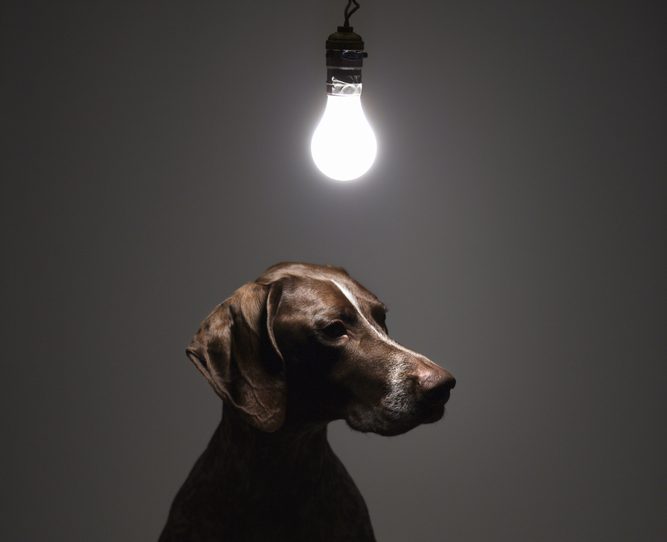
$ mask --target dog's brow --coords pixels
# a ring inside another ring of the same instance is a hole
[[[344,295],[357,311],[363,316],[360,305],[357,298],[350,289],[335,279],[329,279]],[[364,297],[362,298],[370,307],[371,314],[379,310],[385,313],[388,312],[388,307],[382,302],[374,296],[370,297]]]
[[[332,278],[331,281],[344,295],[353,306],[356,310],[365,324],[376,334],[385,342],[393,342],[385,336],[377,329],[371,324],[363,313],[356,298],[352,292],[344,285]]]
[[[331,282],[342,292],[349,302],[353,305],[356,310],[365,321],[366,319],[361,310],[357,300],[353,293],[345,286],[336,280],[331,278]]]
[[[372,311],[379,310],[385,313],[387,313],[389,309],[388,308],[384,303],[380,302],[374,301],[371,308]]]

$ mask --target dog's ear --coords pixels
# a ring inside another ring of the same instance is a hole
[[[272,328],[274,315],[279,302],[282,289],[280,283],[261,285],[257,283],[248,283],[235,292],[233,296],[215,308],[203,323],[186,350],[187,355],[226,404],[235,408],[246,422],[263,431],[272,432],[280,428],[284,422],[286,406],[286,385],[284,361],[274,339]]]

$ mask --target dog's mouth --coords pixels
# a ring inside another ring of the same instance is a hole
[[[347,422],[353,429],[364,432],[372,432],[387,436],[392,436],[404,433],[422,424],[429,424],[437,422],[444,417],[446,400],[440,400],[427,403],[413,403],[400,408],[385,407],[380,409],[363,409],[357,410],[346,417]]]
[[[433,404],[429,407],[425,413],[424,418],[422,423],[433,423],[438,421],[444,417],[445,411],[445,402],[441,402]]]
[[[393,417],[401,422],[410,426],[415,427],[421,424],[428,424],[436,422],[444,418],[446,399],[444,399],[424,404],[424,403],[416,405],[414,408],[403,412],[392,412]]]

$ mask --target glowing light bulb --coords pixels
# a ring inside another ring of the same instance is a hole
[[[377,153],[377,143],[375,135],[363,111],[360,98],[362,84],[345,86],[352,87],[359,87],[348,94],[328,94],[325,111],[312,137],[311,144],[311,151],[314,162],[320,171],[330,178],[341,181],[347,181],[355,179],[367,172],[374,163]]]
[[[311,154],[316,165],[323,174],[335,180],[348,181],[355,179],[366,173],[374,163],[377,153],[377,143],[375,135],[364,113],[361,102],[362,83],[361,74],[363,59],[367,57],[362,39],[349,24],[349,18],[359,7],[357,0],[349,0],[345,13],[345,23],[329,36],[326,43],[327,83],[327,101],[324,113],[312,136],[311,143]]]

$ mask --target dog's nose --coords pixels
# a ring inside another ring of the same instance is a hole
[[[456,380],[452,374],[440,367],[434,365],[421,368],[418,372],[418,384],[425,398],[431,401],[448,400],[450,392],[456,385]]]

